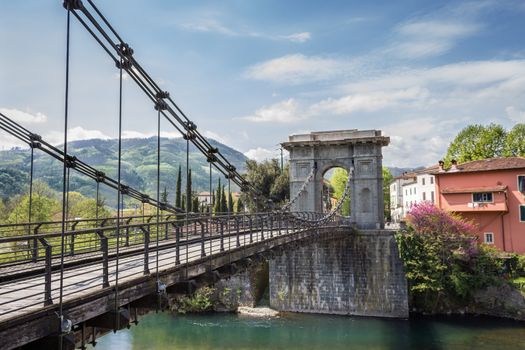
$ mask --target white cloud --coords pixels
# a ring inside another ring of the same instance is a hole
[[[311,39],[311,33],[309,32],[302,32],[300,33],[296,33],[284,36],[282,36],[283,39],[288,40],[292,42],[303,43]]]
[[[221,136],[215,132],[207,130],[204,130],[202,133],[204,137],[209,138],[210,138],[223,144],[228,144],[229,142],[230,141],[226,138]]]
[[[412,101],[420,101],[426,99],[429,92],[418,87],[411,87],[406,89],[394,91],[381,91],[369,93],[354,94],[335,99],[331,98],[326,99],[315,104],[310,107],[311,114],[318,115],[327,112],[331,114],[350,114],[362,111],[367,112],[376,111],[397,104],[406,104]]]
[[[47,122],[48,119],[47,116],[39,112],[33,113],[27,111],[23,111],[16,109],[0,108],[0,112],[9,118],[16,122],[27,124],[41,124]]]
[[[268,159],[278,158],[279,156],[278,151],[276,150],[271,150],[264,148],[260,147],[256,147],[258,148],[251,149],[244,153],[245,156],[251,159],[255,160],[259,162]]]
[[[305,116],[301,117],[300,114],[298,104],[294,99],[290,98],[290,99],[282,101],[278,103],[268,106],[263,107],[255,111],[256,112],[252,115],[240,118],[242,119],[254,122],[267,123],[288,123],[295,122],[301,120]]]
[[[510,120],[516,123],[525,123],[525,110],[520,110],[513,106],[509,106],[505,108],[506,113]]]
[[[99,130],[93,130],[85,129],[82,127],[79,126],[68,129],[68,142],[73,141],[91,139],[110,139],[110,137]],[[64,139],[63,132],[55,131],[51,131],[43,137],[45,141],[49,142],[52,144],[62,144]]]
[[[319,81],[336,78],[340,78],[354,67],[350,61],[344,61],[336,59],[316,56],[307,56],[300,54],[291,54],[253,65],[246,70],[244,76],[250,79],[271,81],[273,82],[297,84],[298,83]]]
[[[178,24],[180,28],[188,31],[206,33],[214,33],[234,37],[249,37],[266,39],[271,40],[284,40],[299,43],[303,43],[311,39],[311,32],[304,32],[294,33],[287,35],[273,35],[254,31],[238,30],[232,29],[213,18],[204,18],[206,19],[184,21]]]
[[[139,138],[148,138],[152,137],[157,136],[157,132],[142,132],[131,130],[124,130],[122,133],[122,138],[126,139]],[[170,132],[166,131],[161,131],[161,137],[170,138],[179,138],[183,136],[177,131]]]
[[[191,21],[180,23],[179,26],[184,29],[189,31],[200,32],[210,32],[217,33],[230,36],[237,36],[240,34],[230,29],[223,25],[219,21],[212,19],[202,19],[197,21]]]

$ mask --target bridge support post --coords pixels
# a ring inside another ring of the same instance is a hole
[[[103,288],[109,287],[109,270],[108,239],[104,234],[103,231],[97,231],[98,236],[99,235],[102,254],[102,262],[103,266],[102,270],[103,276]]]
[[[250,237],[250,244],[253,243],[253,225],[252,218],[250,215],[249,219],[249,223]]]
[[[149,265],[149,253],[150,233],[150,225],[147,225],[148,229],[143,229],[144,237],[144,275],[146,275],[150,274]]]
[[[262,216],[259,218],[261,233],[260,231],[261,235],[261,241],[264,241],[265,237],[264,236],[264,216]]]
[[[203,223],[201,222],[199,222],[201,231],[201,258],[206,256],[205,247],[205,228]]]
[[[269,226],[270,234],[270,238],[273,238],[273,229],[274,227],[273,218],[270,214],[269,219]]]
[[[240,239],[239,235],[240,235],[239,221],[237,217],[235,217],[234,220],[235,220],[236,238],[236,246],[237,248],[240,247]]]
[[[176,254],[175,264],[178,265],[180,264],[180,226],[177,225],[175,228],[176,232]]]
[[[53,304],[51,295],[52,285],[52,247],[44,238],[40,238],[39,240],[45,248],[45,271],[44,294],[44,306]]]
[[[221,219],[220,226],[220,251],[223,252],[224,250],[224,223]]]

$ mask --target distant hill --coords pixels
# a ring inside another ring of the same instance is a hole
[[[394,178],[395,177],[399,176],[406,172],[410,172],[421,168],[423,167],[413,168],[407,168],[389,167],[387,166]]]
[[[157,155],[156,136],[145,139],[123,139],[122,144],[122,183],[156,197],[156,169]],[[68,144],[68,153],[99,170],[103,171],[110,177],[117,179],[117,169],[118,141],[114,139],[109,140],[91,139],[72,142]],[[10,196],[26,190],[30,163],[30,151],[26,149],[14,149],[6,151],[0,151],[0,178],[5,188],[0,188],[3,192],[1,196]],[[169,200],[173,201],[175,190],[177,173],[179,165],[182,169],[184,190],[186,155],[186,141],[181,138],[161,138],[161,192],[165,186],[169,194]],[[39,151],[35,151],[35,157],[34,170],[35,178],[44,181],[52,188],[58,191],[62,190],[62,163]],[[190,167],[192,171],[192,181],[193,189],[197,191],[209,189],[209,164],[206,159],[195,147],[190,144]],[[94,181],[71,170],[70,189],[91,197],[95,197],[96,185]],[[211,145],[218,148],[225,157],[242,172],[245,166],[246,157],[239,151],[213,140],[209,140]],[[112,205],[116,204],[116,192],[101,188],[107,204]],[[217,180],[218,172],[214,171],[214,187]]]

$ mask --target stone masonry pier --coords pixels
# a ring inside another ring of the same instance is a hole
[[[402,260],[399,256],[393,232],[384,230],[364,230],[351,232],[349,227],[346,232],[329,235],[319,235],[317,239],[298,242],[281,250],[269,260],[270,290],[270,304],[272,308],[283,311],[402,318],[408,318],[408,304],[407,283],[403,268]]]

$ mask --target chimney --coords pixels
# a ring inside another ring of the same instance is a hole
[[[457,167],[457,162],[454,158],[452,161],[451,159],[451,164],[452,164],[449,170],[449,172],[456,172],[460,170]]]
[[[445,172],[444,167],[443,169],[444,165],[444,161],[443,160],[439,160],[438,165],[439,163],[439,172]]]

